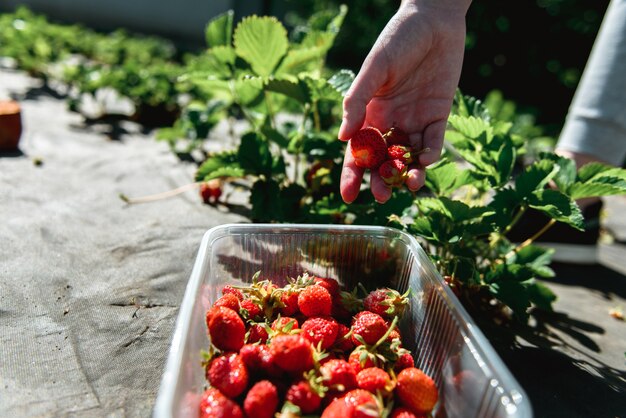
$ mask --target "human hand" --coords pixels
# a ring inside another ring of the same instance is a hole
[[[422,187],[425,181],[425,167],[435,162],[440,157],[447,119],[459,80],[463,57],[465,34],[465,15],[470,0],[413,0],[403,2],[398,11],[385,27],[364,62],[343,102],[343,121],[339,131],[339,139],[348,141],[362,126],[373,126],[384,132],[395,126],[408,133],[413,147],[417,150],[428,148],[408,170],[406,184],[410,190],[415,191]],[[340,186],[341,195],[348,204],[354,201],[359,192],[364,170],[356,166],[348,143],[345,154]],[[384,203],[391,197],[391,191],[374,169],[371,174],[371,190],[377,202]]]

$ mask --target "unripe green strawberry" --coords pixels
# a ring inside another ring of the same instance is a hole
[[[382,135],[379,130],[373,127],[368,127],[360,130],[350,139],[351,150],[357,167],[363,168],[376,169],[387,159],[387,145]]]
[[[394,160],[387,160],[381,164],[378,170],[379,174],[383,180],[386,185],[390,187],[401,187],[404,183],[406,178],[408,167],[401,161],[396,159]]]

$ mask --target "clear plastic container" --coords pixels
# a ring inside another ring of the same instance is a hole
[[[360,281],[370,288],[381,286],[393,287],[402,292],[411,287],[410,308],[400,324],[405,346],[413,351],[416,365],[434,379],[439,389],[440,400],[433,414],[437,417],[532,417],[532,410],[527,397],[482,333],[447,286],[414,237],[395,229],[382,227],[315,225],[226,224],[209,230],[203,238],[180,310],[170,351],[154,412],[155,418],[198,416],[199,399],[205,384],[204,370],[201,366],[201,350],[207,350],[208,342],[205,321],[205,311],[219,296],[223,285],[248,283],[255,272],[262,271],[262,278],[271,278],[280,285],[285,285],[287,277],[294,277],[304,272],[336,279],[350,289]]]

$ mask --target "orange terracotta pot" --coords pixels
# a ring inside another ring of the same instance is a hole
[[[18,144],[22,133],[21,110],[19,103],[12,101],[0,101],[0,152],[15,151],[18,149]]]

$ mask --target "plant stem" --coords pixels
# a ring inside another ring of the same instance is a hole
[[[316,100],[312,104],[313,109],[314,125],[316,133],[321,131],[321,123],[318,109]]]
[[[509,233],[518,222],[521,218],[527,209],[527,206],[523,205],[513,218],[511,222],[505,228],[502,233],[498,234],[496,238],[490,243],[489,247],[490,249],[494,248],[497,243],[508,233]]]
[[[271,101],[269,94],[269,92],[265,91],[264,90],[264,94],[268,115],[269,115],[271,124],[274,129],[276,129],[276,124],[275,117],[272,106]]]
[[[504,256],[508,258],[518,252],[522,249],[531,244],[537,239],[541,236],[551,227],[556,223],[556,220],[553,218],[536,233],[531,237],[526,240],[520,244]]]
[[[151,202],[171,197],[196,188],[199,187],[202,182],[195,182],[197,183],[192,183],[179,187],[175,189],[160,193],[145,196],[134,198],[130,198],[123,194],[120,194],[119,197],[125,202],[130,204]]]

